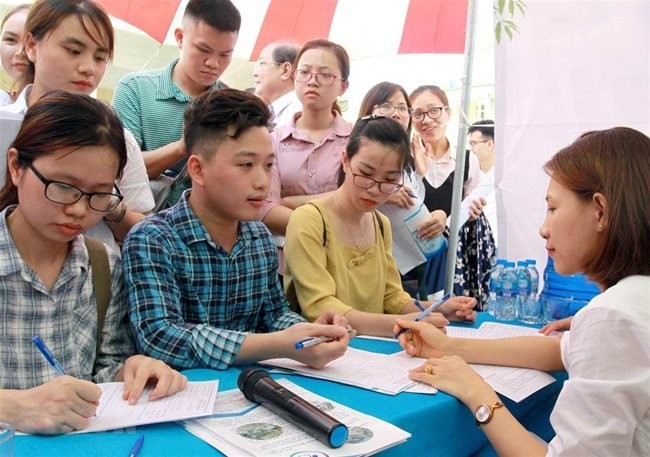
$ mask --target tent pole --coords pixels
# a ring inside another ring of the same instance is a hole
[[[453,184],[453,190],[451,210],[450,235],[446,266],[445,287],[445,292],[452,293],[453,289],[456,260],[456,254],[459,238],[460,221],[459,212],[463,194],[463,186],[464,180],[466,140],[468,126],[463,114],[469,112],[469,98],[471,89],[476,17],[477,7],[477,0],[469,0],[468,5],[463,75],[460,108],[460,116],[457,145],[455,174]]]

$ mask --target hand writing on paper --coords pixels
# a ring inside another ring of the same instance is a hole
[[[187,384],[187,378],[161,361],[142,355],[136,355],[127,359],[124,366],[115,377],[115,381],[124,381],[124,390],[122,398],[128,401],[131,405],[136,404],[147,383],[154,383],[156,386],[149,396],[149,400],[154,400],[172,395],[177,392],[184,390]]]
[[[440,329],[423,321],[417,322],[398,318],[395,328],[395,333],[402,329],[410,330],[400,335],[398,339],[400,344],[407,354],[412,356],[425,358],[434,357],[440,357],[444,355],[449,339]]]
[[[95,415],[99,399],[101,395],[101,389],[91,382],[74,378],[70,376],[58,376],[52,380],[33,388],[25,390],[5,391],[11,395],[7,398],[3,397],[3,407],[8,410],[8,415],[18,431],[29,433],[51,435],[67,433],[88,427],[89,418]]]
[[[313,368],[321,368],[329,363],[345,354],[349,341],[349,336],[345,327],[333,325],[310,324],[302,321],[302,323],[297,323],[282,331],[286,335],[287,343],[291,347],[289,357]],[[300,341],[311,337],[331,337],[333,340],[302,349],[295,349],[294,345],[296,341]]]
[[[403,186],[402,188],[393,194],[392,193],[386,201],[386,203],[396,205],[402,208],[408,208],[414,205],[413,198],[417,198],[412,194],[412,190],[407,186]]]

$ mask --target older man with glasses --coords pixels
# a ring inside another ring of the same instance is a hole
[[[277,41],[269,44],[262,50],[253,70],[253,74],[255,85],[255,94],[267,102],[274,116],[273,121],[276,125],[284,125],[289,123],[295,113],[302,110],[302,105],[295,94],[293,75],[293,64],[299,50],[299,46],[293,43],[285,41]]]

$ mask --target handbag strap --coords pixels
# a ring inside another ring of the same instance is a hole
[[[92,237],[84,236],[84,239],[88,252],[92,274],[93,287],[95,292],[97,313],[96,360],[99,353],[104,322],[107,310],[111,297],[111,284],[112,280],[108,256],[104,244],[100,241]]]

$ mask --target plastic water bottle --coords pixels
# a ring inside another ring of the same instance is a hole
[[[517,276],[514,269],[514,262],[506,262],[504,270],[498,275],[497,300],[497,307],[495,315],[497,320],[504,321],[514,320],[517,313],[517,305],[518,285]]]
[[[539,281],[539,273],[536,267],[536,260],[532,259],[527,259],[527,269],[530,275],[530,298],[536,300],[538,299]]]
[[[491,271],[489,286],[490,287],[489,291],[488,310],[489,315],[494,316],[496,311],[497,305],[497,290],[499,286],[498,279],[499,274],[504,270],[505,259],[497,259],[497,260]]]
[[[517,316],[520,320],[524,320],[527,316],[527,310],[526,308],[530,293],[531,286],[530,283],[531,279],[530,274],[527,269],[527,261],[518,261],[516,270],[518,291],[517,306]]]

